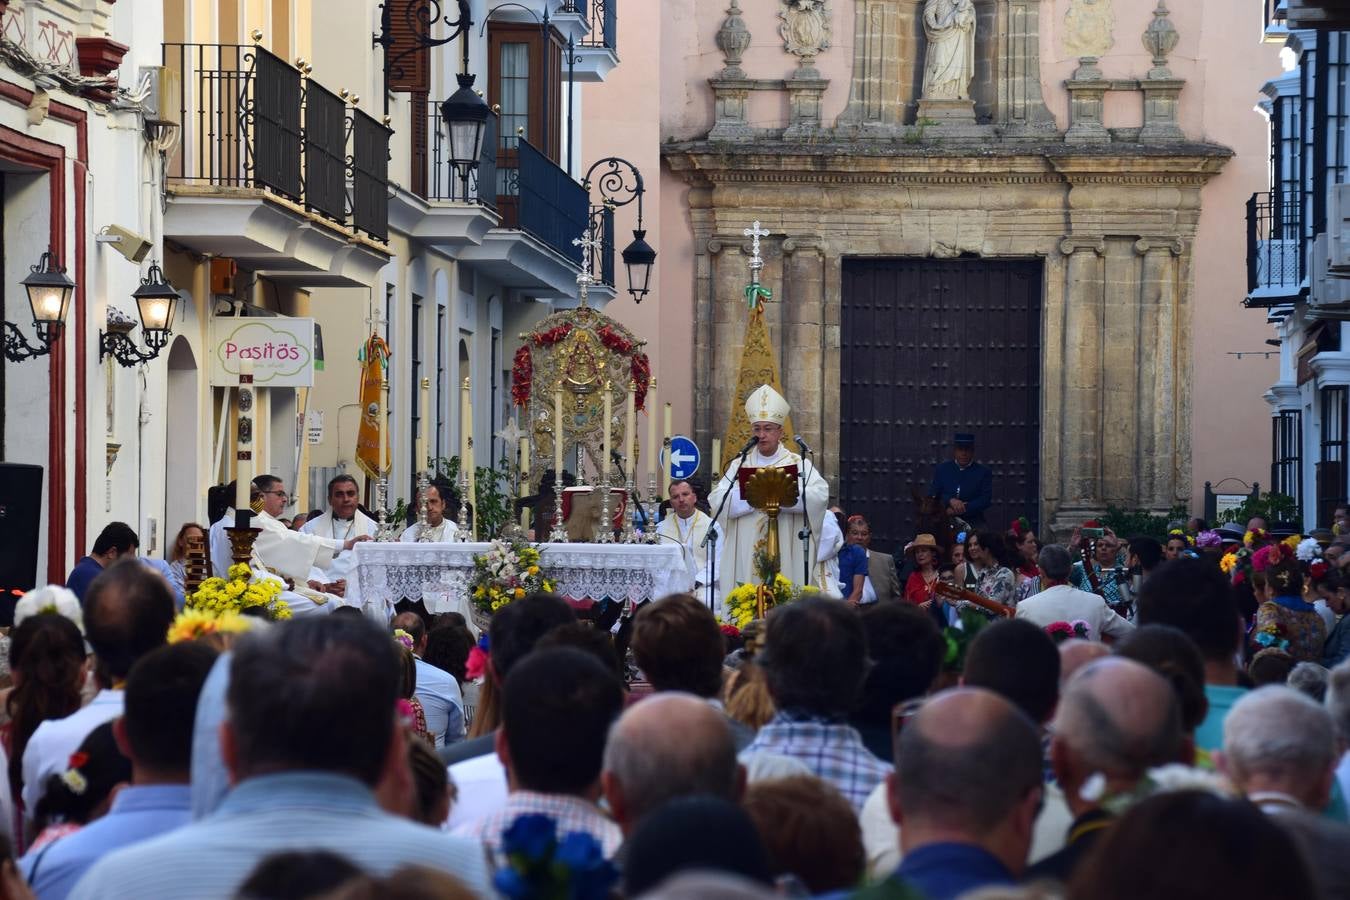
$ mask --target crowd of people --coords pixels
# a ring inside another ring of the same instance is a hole
[[[843,516],[835,592],[809,593],[739,630],[721,621],[703,595],[673,595],[640,606],[632,619],[627,666],[610,635],[560,595],[532,594],[503,606],[480,637],[461,616],[408,608],[383,624],[351,607],[277,623],[254,619],[243,632],[180,633],[172,574],[137,562],[135,535],[110,526],[65,588],[44,587],[21,600],[8,641],[9,673],[0,726],[6,769],[0,805],[8,847],[0,868],[0,897],[903,897],[1193,897],[1350,896],[1350,811],[1350,649],[1345,622],[1349,538],[1329,530],[1302,537],[1256,520],[1243,529],[1182,522],[1166,540],[1117,536],[1089,521],[1065,544],[1041,543],[1025,521],[951,541],[920,533],[895,557],[872,549],[866,521]]]

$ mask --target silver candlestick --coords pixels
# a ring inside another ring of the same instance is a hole
[[[427,519],[427,494],[430,483],[429,473],[425,470],[418,472],[417,487],[419,498],[417,519],[418,531],[417,542],[430,542],[430,530]]]
[[[461,467],[459,482],[460,503],[457,524],[457,536],[460,542],[469,542],[471,538],[468,522],[468,506],[469,484],[467,472]]]
[[[389,534],[391,526],[388,520],[388,483],[386,475],[382,474],[377,483],[377,531],[375,537],[376,542],[386,542],[390,540]]]
[[[600,529],[595,539],[598,543],[614,543],[614,535],[613,522],[610,504],[611,496],[611,488],[608,479],[602,478],[599,488],[602,493],[600,523]]]
[[[548,541],[554,543],[568,543],[568,536],[564,526],[562,501],[563,493],[561,472],[556,472],[554,483],[554,512],[552,528],[548,536]]]
[[[648,496],[649,500],[648,529],[646,536],[646,542],[652,544],[658,543],[659,539],[657,532],[657,521],[659,510],[659,502],[657,494],[657,479],[654,473],[649,477]]]
[[[640,502],[635,500],[635,485],[630,471],[624,486],[625,503],[624,508],[623,542],[629,544],[641,543],[643,536],[638,533],[634,526],[634,502]]]

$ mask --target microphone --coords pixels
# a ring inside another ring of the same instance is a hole
[[[743,459],[748,455],[749,451],[757,445],[759,441],[757,437],[751,437],[745,445],[739,455]]]
[[[799,433],[792,438],[803,454],[811,454],[812,450]]]
[[[623,457],[616,449],[611,449],[610,454],[612,460],[617,463],[622,461]]]

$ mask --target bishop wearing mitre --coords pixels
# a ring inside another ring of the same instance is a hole
[[[806,557],[815,567],[816,549],[827,508],[829,492],[827,483],[810,462],[783,446],[783,424],[791,411],[788,402],[769,385],[762,385],[752,392],[744,405],[756,442],[742,461],[741,456],[734,459],[708,498],[710,505],[715,511],[729,493],[729,499],[718,522],[725,535],[719,563],[718,581],[726,592],[739,584],[757,582],[754,564],[755,547],[767,536],[768,516],[754,508],[742,497],[738,475],[739,468],[795,467],[800,474],[800,490],[797,503],[780,511],[777,522],[782,574],[795,583],[800,583],[804,572],[802,543],[797,535],[809,519],[813,538]]]

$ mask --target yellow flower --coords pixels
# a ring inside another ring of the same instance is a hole
[[[540,571],[539,567],[536,565],[531,565],[527,570],[527,574],[531,576],[537,576]]]
[[[232,580],[247,579],[251,577],[252,573],[249,565],[236,563],[230,566],[227,571],[228,578]]]
[[[524,598],[526,594],[525,590],[522,588],[516,588],[514,591],[514,598],[518,600]]]
[[[1230,552],[1222,557],[1220,561],[1220,568],[1223,573],[1228,574],[1235,568],[1237,561],[1236,553]]]
[[[1282,543],[1290,549],[1297,552],[1298,546],[1302,539],[1301,535],[1292,535],[1284,540]]]

